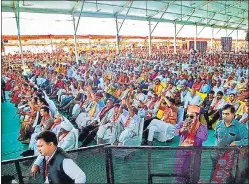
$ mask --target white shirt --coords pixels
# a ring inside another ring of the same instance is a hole
[[[213,89],[214,93],[215,91],[215,96],[216,96],[218,91],[222,91],[224,94],[224,88],[222,86],[216,87],[218,86],[214,86]]]
[[[85,183],[86,181],[86,176],[84,172],[80,169],[78,165],[74,163],[72,159],[66,158],[63,161],[63,169],[66,175],[68,175],[71,179],[75,181],[75,183]],[[40,153],[34,163],[40,167],[42,165],[44,156],[43,157]],[[46,179],[45,183],[49,183],[48,178],[47,176]],[[55,152],[54,152],[50,158],[49,157],[48,162],[53,156]]]
[[[184,92],[183,90],[180,95],[181,95],[181,102],[184,102],[186,98],[187,97],[189,92],[188,92],[187,88]]]
[[[215,106],[213,110],[215,110],[222,109],[225,104],[226,106],[227,102],[223,99],[221,99],[218,103],[216,107]],[[213,99],[212,103],[211,103],[210,107],[213,107],[217,100],[217,98]]]
[[[187,108],[189,104],[190,105],[194,105],[199,106],[201,105],[203,101],[201,97],[199,96],[201,95],[196,94],[192,97],[193,96],[189,93],[188,93],[185,99],[184,104],[184,108]]]
[[[125,124],[127,120],[129,117],[129,112],[127,110],[123,110],[123,112],[121,116],[119,117],[121,118],[120,121],[123,125],[125,129],[128,129],[134,132],[135,134],[138,133],[138,129],[137,122],[140,122],[138,121],[138,117],[139,116],[135,115],[132,117],[131,118],[129,123],[127,127],[125,127]]]

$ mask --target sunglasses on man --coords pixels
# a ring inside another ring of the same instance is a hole
[[[187,114],[186,117],[187,118],[194,119],[194,115],[190,114],[191,115]]]

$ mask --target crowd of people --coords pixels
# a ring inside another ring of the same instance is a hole
[[[208,129],[215,129],[216,146],[243,146],[248,145],[248,108],[249,102],[248,55],[242,54],[202,53],[192,50],[187,54],[177,54],[167,53],[159,56],[155,55],[145,58],[135,58],[131,53],[129,57],[88,53],[79,57],[78,63],[67,62],[35,63],[29,64],[30,72],[23,76],[23,71],[17,72],[10,67],[3,70],[2,79],[5,83],[5,90],[10,90],[11,102],[15,104],[20,115],[21,126],[18,140],[25,144],[29,144],[28,150],[23,152],[21,156],[38,155],[41,149],[37,145],[37,135],[48,130],[54,132],[58,140],[58,146],[66,151],[93,144],[95,139],[97,144],[110,143],[114,145],[124,145],[129,144],[129,140],[139,136],[140,129],[144,130],[142,134],[144,140],[141,145],[153,145],[153,138],[163,142],[171,141],[175,136],[180,136],[179,146],[201,146],[208,136]],[[180,173],[188,166],[184,165],[175,169],[175,173]],[[233,130],[234,136],[228,129]]]

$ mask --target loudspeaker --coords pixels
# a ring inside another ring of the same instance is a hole
[[[247,31],[245,39],[247,41],[249,41],[249,32]]]

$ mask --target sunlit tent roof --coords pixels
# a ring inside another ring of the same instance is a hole
[[[248,29],[248,1],[239,0],[227,1],[150,1],[78,1],[28,1],[24,0],[20,2],[20,12],[40,13],[51,14],[57,14],[72,15],[84,17],[113,18],[135,20],[158,22],[176,23],[183,25],[195,25],[207,27],[214,27],[214,28],[246,30]],[[17,1],[2,1],[2,12],[14,12]]]

